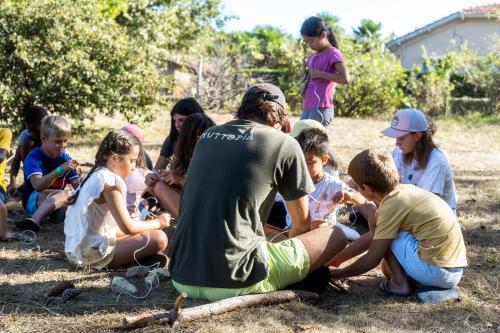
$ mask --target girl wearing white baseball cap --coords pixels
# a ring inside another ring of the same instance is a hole
[[[412,184],[436,194],[446,201],[451,208],[456,212],[456,195],[452,172],[446,155],[434,142],[432,137],[436,129],[431,119],[427,117],[420,111],[416,109],[401,109],[396,114],[392,120],[390,126],[380,132],[389,137],[396,138],[396,147],[392,153],[393,158],[400,176],[403,184]]]

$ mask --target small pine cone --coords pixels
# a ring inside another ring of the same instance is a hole
[[[81,293],[81,289],[77,288],[70,288],[64,290],[61,297],[65,300],[63,301],[68,301],[80,295]]]
[[[60,281],[53,286],[47,295],[47,297],[50,297],[61,296],[61,295],[64,291],[65,290],[71,288],[75,288],[75,286],[73,282],[69,281]]]

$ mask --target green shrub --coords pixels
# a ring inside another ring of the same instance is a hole
[[[500,54],[497,52],[492,52],[484,56],[470,57],[463,67],[459,69],[460,72],[463,76],[464,83],[474,87],[474,92],[478,92],[482,93],[482,97],[488,98],[490,104],[487,113],[500,113]],[[500,52],[500,45],[497,45],[496,49]],[[496,44],[500,44],[500,40],[498,40]]]
[[[495,112],[494,107],[493,109],[489,98],[480,98],[462,97],[456,98],[452,97],[450,100],[450,113],[456,115],[467,115],[473,113],[479,113],[485,115],[491,114]]]
[[[405,97],[402,87],[405,85],[405,77],[404,70],[399,61],[392,53],[375,47],[367,49],[363,43],[349,43],[345,42],[342,49],[351,78],[351,82],[347,85],[337,85],[334,101],[336,109],[336,114],[343,116],[370,116],[388,112],[392,112],[403,104],[409,103]]]
[[[258,26],[251,32],[236,32],[227,34],[230,55],[232,52],[235,57],[242,56],[246,59],[246,68],[239,68],[252,78],[264,78],[268,81],[278,85],[283,91],[286,96],[290,109],[296,111],[301,110],[302,104],[302,95],[301,97],[302,83],[299,76],[301,72],[305,55],[301,42],[277,28],[266,26]]]
[[[450,52],[440,57],[424,55],[423,67],[414,66],[407,74],[408,83],[405,94],[414,98],[414,106],[433,116],[442,115],[447,115],[451,113],[465,114],[471,112],[498,113],[500,105],[500,57],[497,51],[479,57],[465,47],[459,51]]]
[[[136,121],[151,119],[152,113],[150,107],[160,100],[159,89],[165,85],[165,79],[148,57],[147,48],[130,39],[121,27],[113,20],[98,13],[96,1],[56,1],[35,0],[31,1],[0,1],[0,121],[10,122],[15,127],[20,125],[20,114],[22,107],[28,103],[35,103],[46,106],[50,111],[63,115],[70,115],[74,120],[92,119],[96,111],[109,115],[119,111],[128,119]]]

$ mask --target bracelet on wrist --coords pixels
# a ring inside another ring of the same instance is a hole
[[[62,175],[64,172],[64,171],[61,165],[59,165],[56,169],[56,171],[57,173]]]

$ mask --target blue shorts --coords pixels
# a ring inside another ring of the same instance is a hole
[[[309,109],[303,110],[301,116],[300,120],[308,119],[312,119],[322,123],[323,126],[328,127],[329,125],[332,121],[334,117],[334,109],[332,108],[315,108],[313,109]]]
[[[408,275],[422,285],[427,286],[431,286],[448,289],[453,288],[458,284],[462,276],[463,272],[463,268],[445,268],[426,263],[418,256],[418,251],[419,241],[409,232],[403,231],[399,233],[397,238],[392,241],[391,246],[391,250],[400,264]]]
[[[8,198],[7,194],[6,194],[5,190],[1,185],[0,187],[0,201],[3,201],[1,202],[6,203]]]
[[[33,215],[37,208],[37,203],[40,192],[34,191],[33,191],[28,198],[26,202],[25,210],[26,214],[31,215]]]

